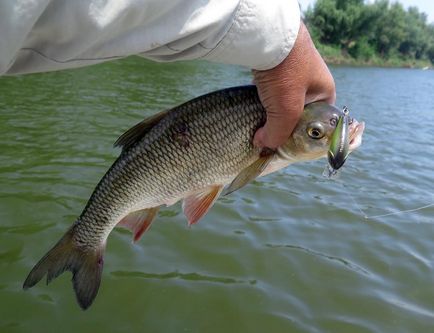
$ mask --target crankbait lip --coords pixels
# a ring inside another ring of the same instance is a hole
[[[350,134],[349,135],[350,142],[349,145],[349,149],[351,153],[353,151],[362,145],[362,135],[364,131],[365,127],[365,122],[360,122],[360,123],[355,120],[354,120],[352,124],[350,125],[349,130]]]

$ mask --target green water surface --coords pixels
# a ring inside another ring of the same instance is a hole
[[[64,274],[47,286],[43,282],[26,292],[21,289],[25,277],[36,262],[60,237],[81,212],[94,187],[120,152],[111,146],[118,136],[145,117],[206,92],[251,81],[250,72],[243,68],[204,63],[157,64],[132,58],[82,69],[17,77],[0,77],[0,332],[290,332],[434,332],[434,207],[412,212],[366,219],[363,215],[376,216],[399,210],[406,210],[434,203],[434,101],[434,72],[404,69],[332,68],[338,88],[338,106],[348,105],[353,116],[367,123],[363,146],[349,158],[337,182],[322,178],[325,160],[296,165],[258,180],[239,191],[220,199],[200,224],[188,228],[179,204],[161,210],[150,231],[135,245],[129,232],[117,228],[108,239],[102,284],[96,301],[88,311],[80,310],[73,294],[69,273]]]

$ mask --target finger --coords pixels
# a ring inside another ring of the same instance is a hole
[[[311,81],[306,94],[306,104],[318,101],[322,101],[326,102],[330,104],[335,104],[336,100],[336,89],[334,79],[327,66],[316,49],[313,55],[314,61],[317,66],[315,79]]]

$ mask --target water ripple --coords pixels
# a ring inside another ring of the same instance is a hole
[[[412,312],[416,314],[428,317],[434,319],[434,311],[427,309],[424,308],[407,300],[403,300],[402,298],[392,294],[384,292],[380,292],[380,297],[386,301],[388,303],[399,308]]]
[[[37,233],[50,228],[54,226],[56,224],[54,223],[42,224],[38,224],[32,223],[34,224],[29,224],[17,226],[0,226],[0,234],[5,233],[9,233],[26,235],[31,234]]]
[[[243,284],[247,283],[252,285],[258,282],[255,280],[241,280],[228,277],[220,277],[203,275],[195,272],[191,273],[183,273],[176,271],[165,273],[148,273],[136,271],[114,271],[110,274],[116,277],[137,277],[145,279],[156,279],[160,280],[171,279],[179,279],[189,281],[202,281],[215,283],[228,284]]]
[[[287,248],[289,249],[301,251],[315,256],[324,258],[331,261],[337,262],[344,265],[345,267],[350,269],[350,270],[355,272],[364,274],[365,275],[370,276],[372,275],[368,271],[361,267],[353,263],[352,263],[348,260],[338,257],[330,255],[329,255],[319,252],[306,248],[296,245],[289,245],[269,244],[265,244],[266,247],[273,248]]]
[[[23,248],[22,246],[18,248],[14,248],[10,250],[3,252],[0,253],[0,262],[7,263],[11,263],[19,261],[22,258],[21,255]]]

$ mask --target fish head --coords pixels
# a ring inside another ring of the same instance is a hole
[[[280,156],[289,160],[298,161],[315,160],[326,156],[329,149],[332,137],[338,123],[339,117],[344,115],[342,110],[332,105],[322,102],[315,102],[305,106],[304,111],[292,134],[286,143],[277,149]],[[362,142],[362,135],[365,127],[364,122],[360,122],[350,117],[348,130],[349,132],[349,152],[351,152],[359,147]]]

